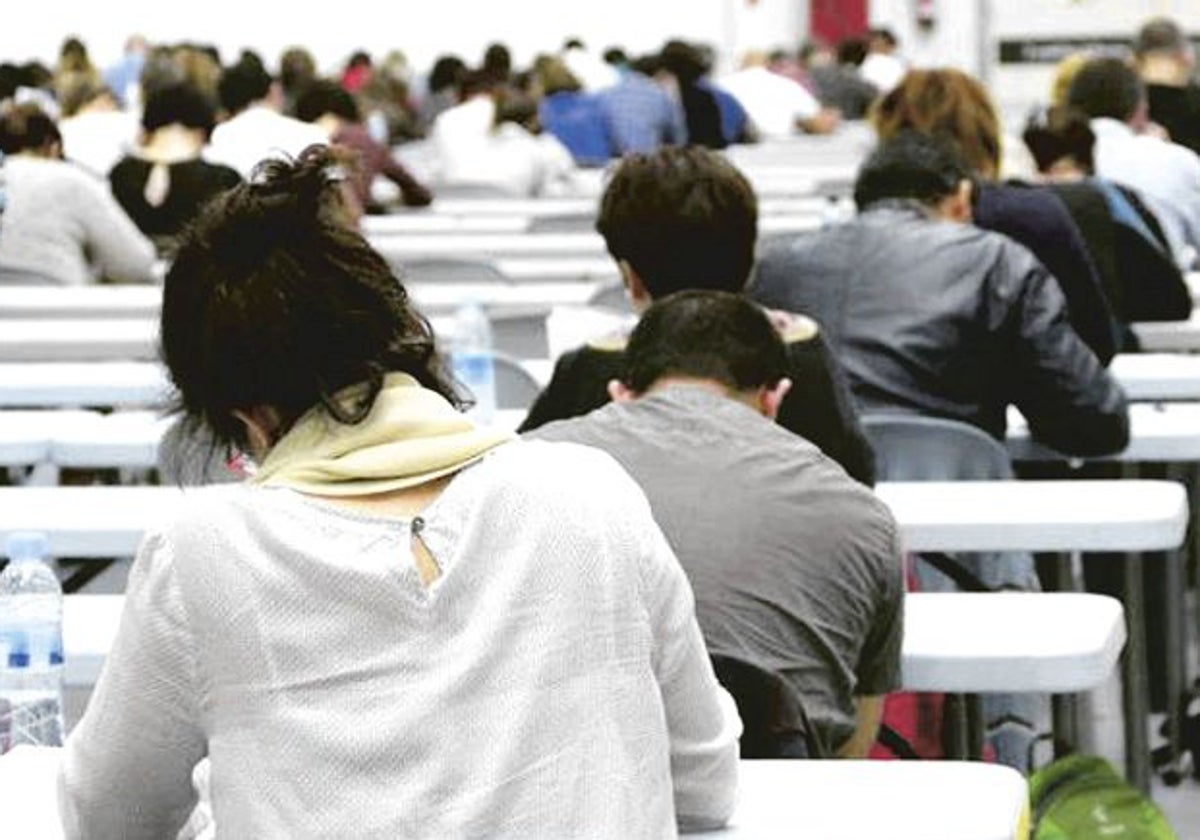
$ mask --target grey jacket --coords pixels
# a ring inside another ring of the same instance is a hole
[[[874,205],[852,222],[790,241],[761,260],[752,294],[765,305],[807,313],[821,322],[863,411],[904,411],[966,421],[1002,440],[1006,430],[1005,412],[1010,403],[1020,407],[1037,439],[1065,453],[1083,456],[1119,451],[1128,443],[1129,425],[1124,393],[1068,323],[1065,301],[1056,281],[1028,250],[1003,236],[930,217],[918,203],[889,201]]]

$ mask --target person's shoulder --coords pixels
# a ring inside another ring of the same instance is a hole
[[[618,504],[636,485],[614,458],[600,449],[567,440],[543,440],[523,438],[494,450],[481,464],[481,474],[492,488],[511,503],[521,506],[550,510],[591,510]]]

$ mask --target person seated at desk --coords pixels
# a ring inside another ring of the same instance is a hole
[[[902,559],[895,522],[886,506],[809,443],[775,424],[774,419],[790,386],[787,348],[763,310],[742,295],[711,291],[683,291],[656,301],[642,316],[626,347],[621,377],[608,385],[615,401],[582,417],[550,423],[527,435],[536,439],[576,442],[600,448],[615,457],[645,491],[654,514],[692,583],[698,617],[710,654],[734,657],[781,676],[799,697],[823,741],[844,757],[865,757],[875,738],[883,695],[898,687],[903,613]]]
[[[1031,252],[1009,239],[971,226],[973,183],[971,171],[948,141],[909,130],[882,144],[860,169],[854,192],[860,215],[852,222],[797,238],[763,257],[751,293],[763,305],[809,312],[821,321],[846,369],[854,395],[865,411],[916,413],[968,422],[1004,441],[1007,405],[1015,403],[1028,420],[1033,436],[1063,453],[1084,456],[1117,452],[1128,443],[1129,423],[1124,393],[1068,322],[1063,293]]]
[[[1066,106],[1035,111],[1022,135],[1048,188],[1061,198],[1075,220],[1094,258],[1112,308],[1127,332],[1126,346],[1138,346],[1128,326],[1132,322],[1187,320],[1193,308],[1189,288],[1171,253],[1169,243],[1157,217],[1137,191],[1094,175],[1094,134],[1085,115]]]
[[[215,123],[214,109],[202,93],[185,83],[154,90],[149,94],[142,116],[143,139],[136,152],[121,159],[108,175],[113,195],[142,231],[153,238],[163,251],[170,252],[174,246],[174,240],[184,226],[195,218],[203,204],[215,195],[240,183],[241,176],[232,168],[203,160],[201,154]]]
[[[650,154],[627,156],[614,173],[601,200],[597,227],[618,266],[634,310],[645,310],[653,300],[691,288],[742,292],[753,268],[757,230],[757,199],[747,179],[726,159],[701,148],[664,147]],[[792,388],[784,397],[779,414],[780,425],[814,443],[858,481],[870,484],[874,478],[873,455],[857,421],[856,412],[837,360],[829,353],[818,324],[792,310],[773,314],[786,342]],[[550,421],[582,415],[608,402],[607,383],[622,370],[625,337],[618,336],[596,341],[563,355],[556,363],[552,379],[534,403],[520,430],[529,431]]]
[[[572,444],[515,441],[507,434],[476,427],[461,412],[428,326],[387,264],[349,224],[329,152],[318,146],[292,164],[271,160],[252,180],[215,199],[184,241],[164,283],[161,343],[182,410],[226,445],[249,451],[259,468],[248,484],[188,491],[177,517],[148,533],[131,572],[121,624],[86,712],[64,747],[59,787],[65,835],[129,839],[174,837],[195,805],[192,768],[209,757],[214,828],[221,837],[664,837],[723,824],[734,806],[740,725],[731,701],[716,682],[696,620],[688,582],[638,487],[607,454]]]
[[[5,156],[4,172],[6,207],[0,245],[0,282],[68,286],[87,285],[101,278],[113,281],[153,282],[155,249],[117,204],[104,183],[60,157],[60,138],[53,121],[34,104],[11,107],[0,117],[0,150]]]
[[[344,146],[355,154],[358,163],[353,168],[352,183],[357,200],[365,212],[372,213],[386,212],[386,208],[372,198],[371,187],[377,176],[383,176],[399,188],[402,203],[406,206],[421,207],[429,205],[433,199],[432,193],[411,174],[393,155],[390,149],[372,138],[362,120],[358,105],[349,92],[336,83],[325,80],[318,80],[309,84],[298,98],[295,109],[297,118],[315,124],[325,132],[330,142]]]

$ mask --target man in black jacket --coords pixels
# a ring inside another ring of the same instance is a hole
[[[731,163],[702,148],[665,147],[651,154],[627,156],[613,175],[602,197],[597,226],[620,270],[633,308],[638,311],[674,292],[693,289],[742,293],[754,264],[757,233],[757,201],[751,185]],[[812,442],[862,484],[874,483],[874,462],[840,365],[831,355],[816,322],[785,306],[790,311],[771,314],[786,344],[792,388],[780,405],[778,424]],[[559,358],[551,381],[536,401],[519,431],[528,432],[549,422],[585,414],[609,402],[607,385],[623,371],[624,335],[583,346]]]
[[[970,226],[973,183],[968,168],[948,144],[933,138],[905,132],[879,148],[861,168],[854,193],[861,214],[851,223],[796,239],[762,259],[752,294],[765,305],[810,313],[821,322],[834,351],[845,367],[854,394],[863,411],[917,413],[969,422],[1003,441],[1007,405],[1014,404],[1025,414],[1034,437],[1062,452],[1086,457],[1124,449],[1130,432],[1124,393],[1069,324],[1064,298],[1053,278],[1028,250],[1005,237]]]

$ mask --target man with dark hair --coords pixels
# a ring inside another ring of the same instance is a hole
[[[854,394],[865,411],[909,412],[969,422],[1003,441],[1008,404],[1016,404],[1027,418],[1034,436],[1064,453],[1092,456],[1121,450],[1128,441],[1128,416],[1123,393],[1069,324],[1064,299],[1054,279],[1026,248],[1005,237],[970,226],[974,189],[969,168],[947,142],[907,131],[878,148],[860,170],[854,193],[861,215],[850,223],[796,239],[762,259],[752,293],[762,304],[812,313],[821,322],[846,369]]]
[[[658,80],[663,68],[659,55],[647,55],[635,59],[616,84],[602,90],[598,94],[616,154],[649,153],[666,144],[684,144],[688,139],[684,113],[681,105],[673,99]]]
[[[294,157],[310,145],[327,143],[327,138],[318,128],[282,114],[282,91],[265,69],[260,59],[252,55],[242,55],[238,62],[223,71],[218,87],[222,107],[228,115],[227,120],[216,127],[212,133],[207,159],[225,164],[238,171],[243,178],[249,178],[255,166],[265,158],[282,155]]]
[[[681,290],[698,289],[742,292],[753,268],[757,230],[757,201],[751,185],[729,161],[703,149],[666,147],[653,154],[627,156],[612,177],[602,198],[597,226],[618,266],[634,309],[645,310],[652,301]],[[779,424],[817,445],[824,453],[842,465],[851,476],[866,484],[873,480],[873,458],[861,430],[840,368],[828,351],[816,323],[808,318],[788,313],[774,313],[787,347],[792,388],[780,405]],[[582,415],[608,402],[607,383],[621,370],[625,342],[623,338],[590,344],[559,358],[551,382],[536,401],[521,429],[530,430],[553,420]]]
[[[687,290],[665,297],[648,308],[629,340],[620,378],[608,384],[614,402],[584,417],[553,423],[534,432],[532,437],[581,443],[602,449],[617,459],[645,491],[656,519],[688,575],[695,594],[697,615],[710,654],[738,658],[782,677],[798,696],[824,741],[845,757],[863,757],[875,738],[882,696],[897,687],[903,618],[903,588],[897,530],[888,509],[810,444],[772,423],[790,389],[788,350],[764,311],[740,294]]]
[[[1195,67],[1195,56],[1192,44],[1174,21],[1167,18],[1155,18],[1144,24],[1135,37],[1133,46],[1138,74],[1146,86],[1150,118],[1168,131],[1171,140],[1200,153],[1200,87],[1191,80]]]
[[[1096,138],[1095,163],[1096,174],[1137,190],[1146,200],[1161,222],[1181,268],[1191,268],[1200,249],[1200,159],[1191,150],[1148,133],[1148,106],[1145,87],[1131,66],[1116,57],[1090,60],[1078,71],[1069,88],[1067,102],[1087,115]]]

